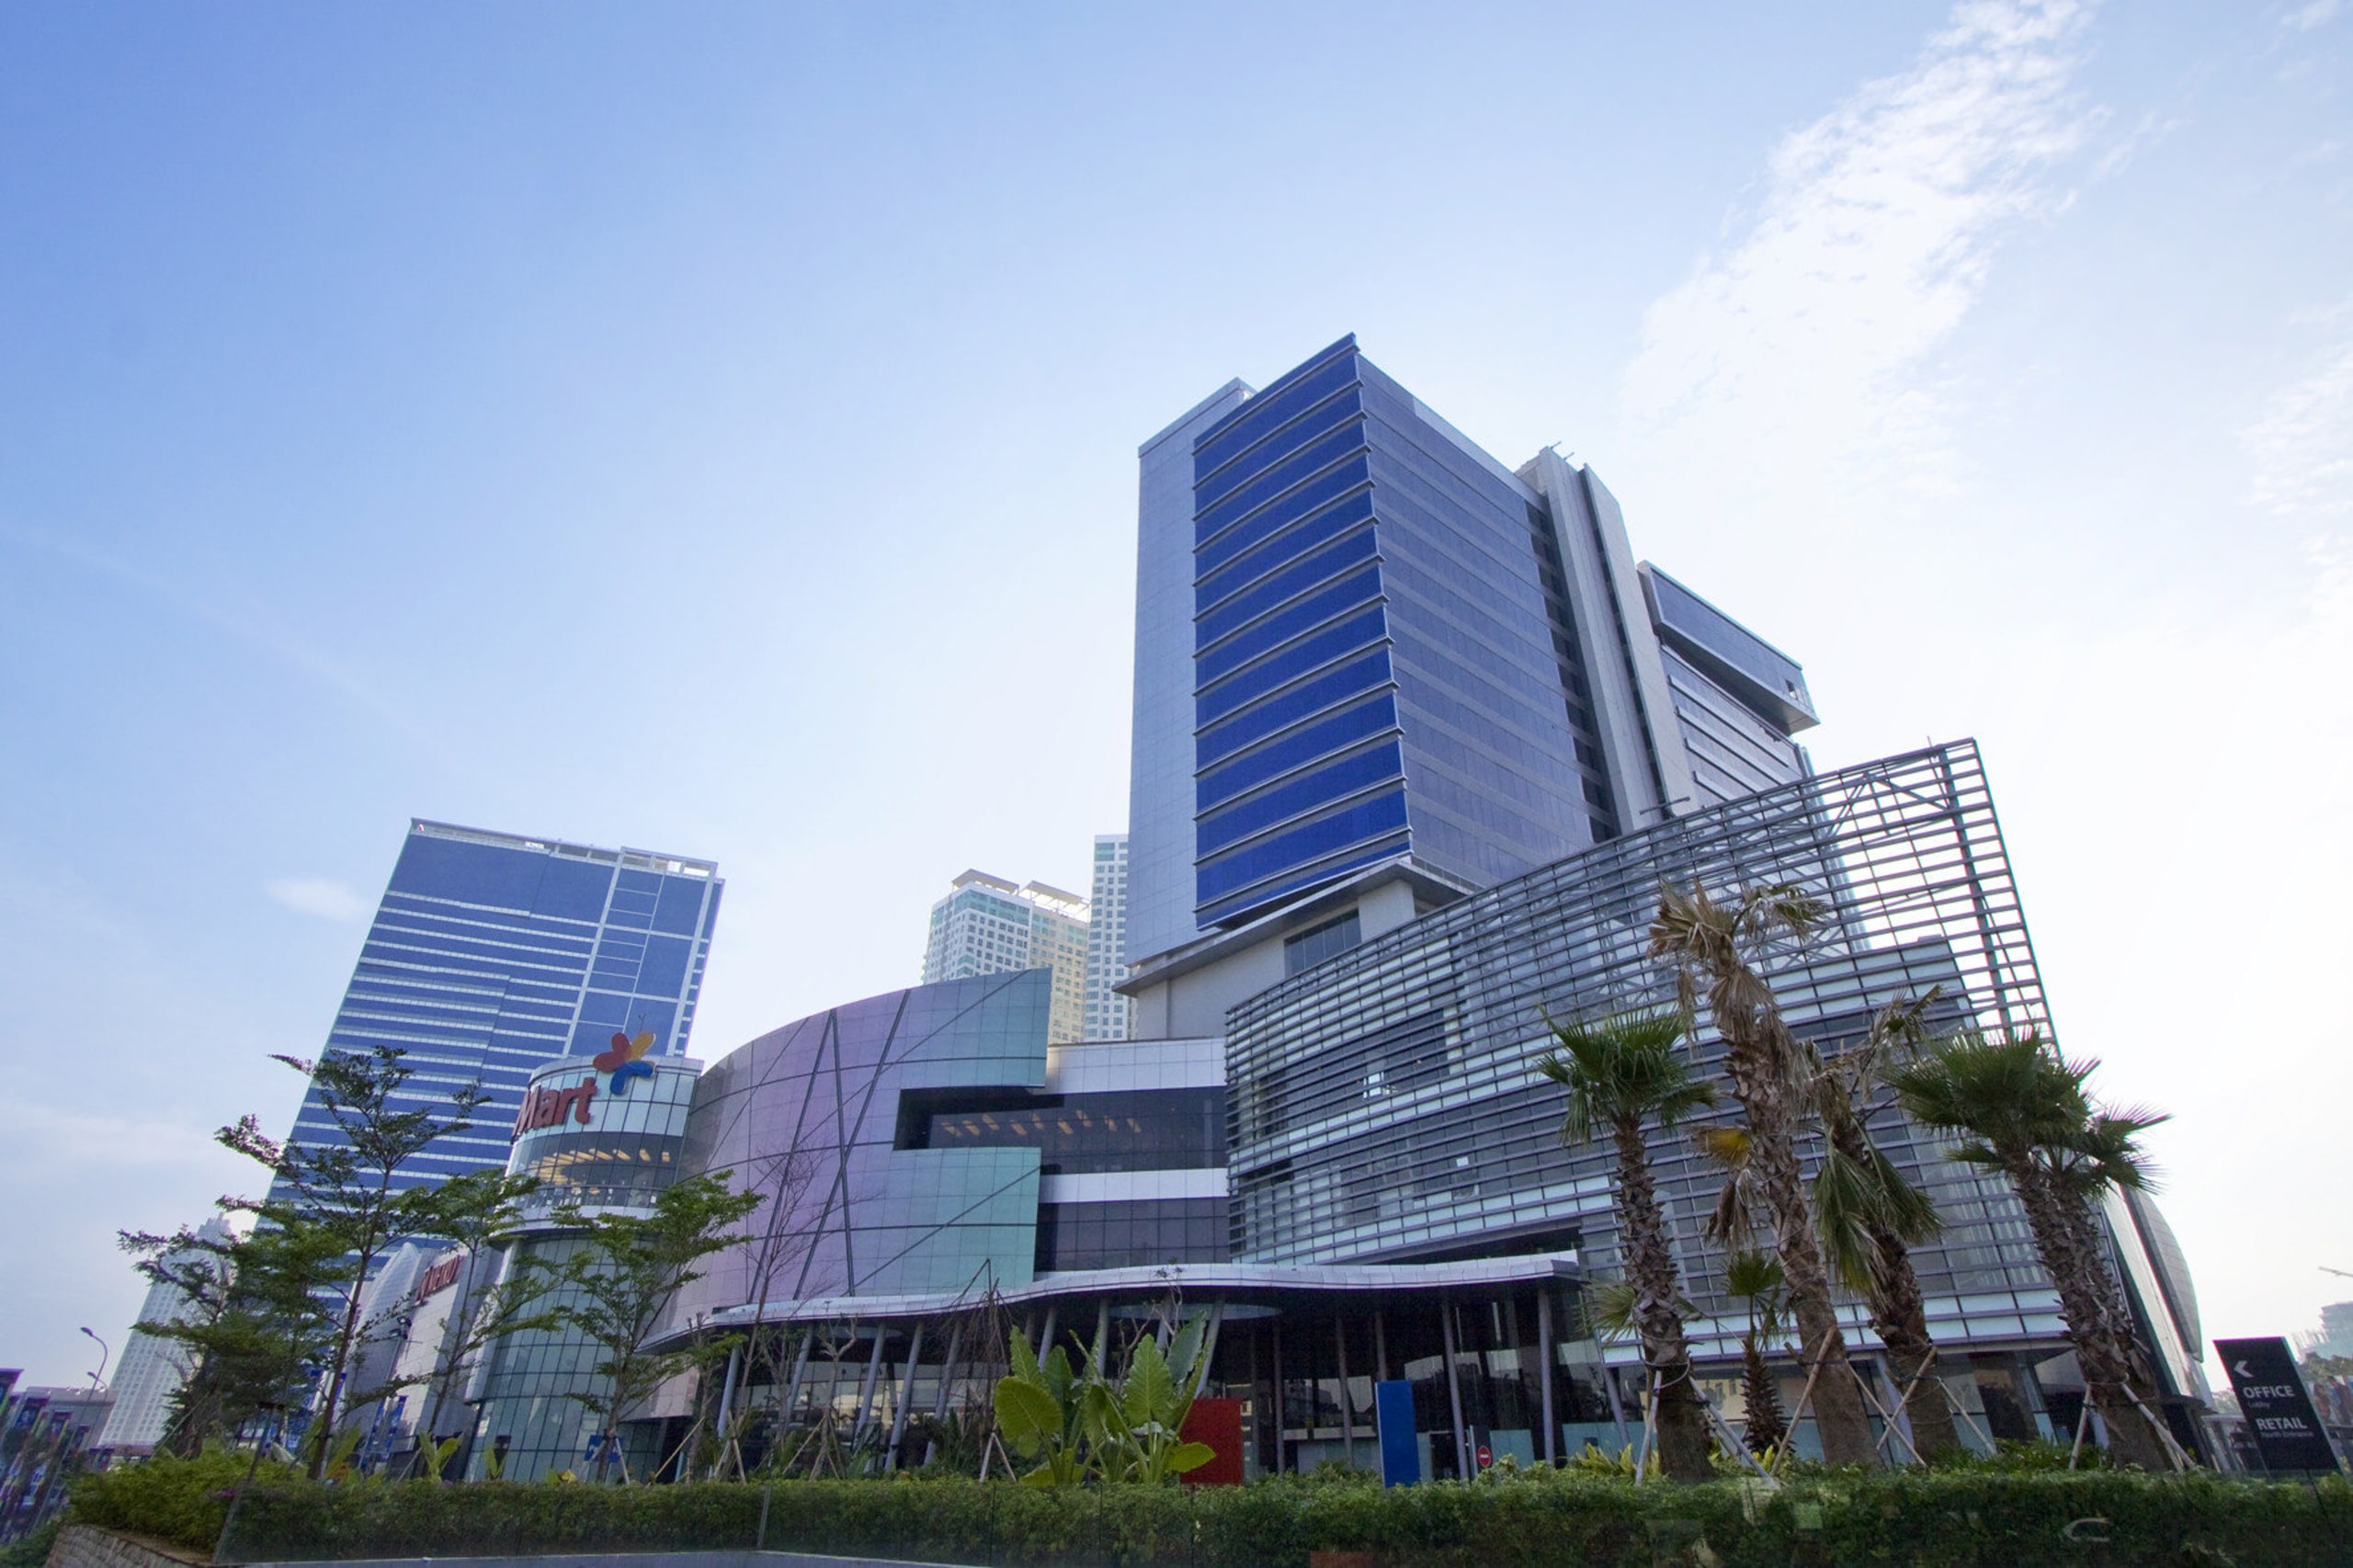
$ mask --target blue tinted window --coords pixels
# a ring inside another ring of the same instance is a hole
[[[1354,606],[1380,597],[1381,586],[1378,565],[1358,572],[1283,608],[1196,657],[1196,687],[1203,687]],[[1286,659],[1285,665],[1295,671],[1308,665]]]
[[[1382,612],[1377,608],[1296,642],[1263,663],[1203,690],[1197,699],[1197,725],[1205,724],[1318,666],[1381,640],[1384,634]],[[1286,611],[1273,619],[1289,622],[1297,613]]]
[[[654,929],[676,935],[689,936],[694,934],[701,912],[702,895],[707,884],[695,878],[665,878],[654,920]]]
[[[393,889],[444,899],[516,910],[530,910],[548,857],[541,854],[414,835],[404,844],[389,885]]]
[[[1355,420],[1360,415],[1360,400],[1352,390],[1344,390],[1321,401],[1297,403],[1298,417],[1278,426],[1261,426],[1268,432],[1253,445],[1236,449],[1233,460],[1216,471],[1196,452],[1196,509],[1210,506],[1246,480],[1342,423]]]
[[[1376,550],[1373,529],[1369,523],[1362,523],[1356,533],[1281,571],[1199,616],[1197,620],[1197,647],[1203,647],[1354,564],[1372,558]]]
[[[1213,900],[1259,880],[1346,849],[1362,841],[1405,828],[1406,821],[1404,793],[1402,787],[1288,831],[1198,866],[1197,892],[1201,902]]]
[[[1287,489],[1364,446],[1361,420],[1354,422],[1313,442],[1263,472],[1211,506],[1196,510],[1196,540],[1198,544]]]
[[[674,937],[655,937],[649,942],[640,971],[639,987],[641,991],[676,996],[683,990],[690,947],[688,940]]]
[[[1389,778],[1403,779],[1402,750],[1393,741],[1323,766],[1306,774],[1201,820],[1197,826],[1197,855],[1206,856],[1276,824],[1324,803],[1344,798]]]
[[[1373,514],[1370,494],[1366,493],[1325,510],[1234,558],[1229,565],[1197,580],[1195,591],[1197,607],[1210,607],[1258,577],[1370,520]]]
[[[1389,836],[1225,897],[1197,904],[1196,918],[1205,925],[1246,918],[1307,889],[1321,885],[1403,852],[1412,841],[1403,831]]]
[[[1361,457],[1344,462],[1311,481],[1285,498],[1283,505],[1270,507],[1197,546],[1195,557],[1196,576],[1214,571],[1242,551],[1289,527],[1315,509],[1347,496],[1351,491],[1362,491],[1369,483],[1368,461]],[[1369,491],[1354,503],[1358,515],[1371,516],[1372,503]]]
[[[1296,375],[1278,382],[1244,403],[1196,441],[1194,453],[1196,474],[1210,474],[1268,432],[1357,379],[1358,359],[1354,353],[1342,353],[1321,366],[1312,363]]]
[[[1197,765],[1205,766],[1223,758],[1312,713],[1358,693],[1371,690],[1389,680],[1390,667],[1386,647],[1261,702],[1260,704],[1197,735]]]
[[[1396,725],[1394,697],[1385,694],[1375,700],[1302,727],[1229,764],[1201,775],[1197,783],[1197,810],[1203,810],[1315,758]]]

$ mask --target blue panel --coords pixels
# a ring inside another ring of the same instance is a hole
[[[1245,892],[1197,906],[1196,920],[1203,926],[1244,920],[1283,903],[1302,891],[1326,885],[1352,872],[1392,858],[1404,851],[1412,842],[1409,834],[1400,832],[1329,859],[1316,862],[1294,873],[1256,884]]]
[[[641,993],[676,997],[683,992],[691,943],[687,938],[658,937],[650,940],[640,970],[637,988]]]
[[[628,893],[642,894],[658,894],[663,879],[658,874],[637,870],[624,869],[619,873],[618,891]]]
[[[681,936],[694,936],[701,910],[702,895],[708,884],[699,878],[665,877],[653,923],[653,929]]]
[[[1307,762],[1397,725],[1394,696],[1384,694],[1373,701],[1302,727],[1223,767],[1201,775],[1197,783],[1197,812],[1207,809]]]
[[[1350,575],[1330,587],[1313,593],[1196,657],[1197,689],[1352,607],[1381,596],[1381,574],[1378,563]],[[1296,673],[1313,665],[1284,660],[1285,666]]]
[[[1340,464],[1294,491],[1280,506],[1270,507],[1199,546],[1195,555],[1196,577],[1213,571],[1243,551],[1288,527],[1320,507],[1343,499],[1353,491],[1363,490],[1370,483],[1369,460],[1361,457]],[[1370,516],[1371,502],[1368,493],[1352,504]]]
[[[1197,620],[1197,648],[1203,647],[1353,565],[1372,558],[1376,551],[1375,534],[1370,523],[1358,523],[1357,532],[1265,580],[1199,616]]]
[[[1412,1382],[1403,1380],[1378,1381],[1375,1386],[1376,1422],[1379,1437],[1382,1485],[1387,1486],[1417,1484],[1421,1479],[1419,1455]]]
[[[1194,454],[1196,473],[1210,474],[1242,453],[1246,447],[1358,378],[1358,356],[1344,353],[1319,368],[1313,361],[1245,403],[1195,442]]]
[[[1198,608],[1210,608],[1255,579],[1373,518],[1372,495],[1367,491],[1317,513],[1235,557],[1229,564],[1197,580],[1194,597]]]
[[[1257,796],[1200,820],[1197,825],[1197,855],[1205,857],[1279,822],[1389,779],[1404,779],[1402,747],[1395,741],[1327,764]]]
[[[594,920],[600,918],[612,883],[613,869],[603,863],[545,856],[542,878],[531,907],[534,913],[576,919]]]
[[[1377,608],[1303,639],[1260,665],[1202,690],[1196,699],[1196,727],[1207,724],[1312,670],[1384,639],[1385,630],[1381,610]],[[1295,612],[1287,612],[1274,619],[1284,622],[1293,619]]]
[[[541,853],[412,834],[405,842],[391,880],[391,889],[425,896],[520,911],[531,910],[543,867],[550,858]]]
[[[1390,662],[1385,645],[1365,657],[1351,662],[1272,698],[1196,735],[1197,766],[1208,767],[1324,708],[1386,684],[1390,678]]]
[[[1260,474],[1211,507],[1196,512],[1196,542],[1199,543],[1284,491],[1364,446],[1363,421],[1357,420],[1307,446]]]
[[[1403,787],[1301,826],[1197,867],[1197,898],[1202,904],[1292,866],[1303,865],[1366,840],[1404,829],[1407,824]]]
[[[1214,453],[1195,449],[1196,509],[1212,505],[1242,483],[1318,438],[1336,426],[1361,415],[1362,397],[1352,389],[1302,387],[1302,395],[1270,412],[1275,416],[1238,434],[1254,444],[1233,447],[1221,439]],[[1342,366],[1326,374],[1327,381],[1335,374],[1343,381],[1352,379],[1352,368]],[[1226,464],[1229,451],[1234,460]]]

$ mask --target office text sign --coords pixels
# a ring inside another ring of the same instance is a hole
[[[2336,1458],[2303,1384],[2285,1338],[2215,1340],[2215,1348],[2224,1362],[2236,1399],[2266,1469],[2275,1471],[2325,1471],[2337,1469]]]

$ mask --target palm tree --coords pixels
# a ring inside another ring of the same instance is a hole
[[[2060,1294],[2062,1312],[2092,1402],[2107,1426],[2112,1456],[2152,1471],[2166,1467],[2171,1455],[2151,1415],[2154,1385],[2137,1352],[2129,1308],[2108,1258],[2093,1204],[2108,1188],[2143,1187],[2150,1173],[2135,1141],[2141,1132],[2166,1119],[2159,1114],[2102,1111],[2083,1091],[2096,1061],[2069,1062],[2031,1030],[2003,1040],[1966,1033],[1937,1045],[1889,1077],[1904,1110],[1925,1125],[1966,1135],[1954,1158],[2005,1173],[2024,1206],[2039,1255]]]
[[[1747,1311],[1747,1326],[1743,1335],[1744,1395],[1747,1413],[1744,1437],[1749,1450],[1761,1457],[1787,1441],[1788,1428],[1776,1383],[1767,1365],[1766,1346],[1782,1335],[1786,1278],[1778,1261],[1763,1252],[1745,1250],[1733,1253],[1726,1262],[1724,1283],[1728,1293],[1743,1301]]]
[[[1858,1381],[1847,1373],[1847,1347],[1833,1302],[1830,1279],[1801,1174],[1797,1140],[1802,1115],[1802,1052],[1783,1020],[1773,994],[1749,960],[1751,953],[1777,936],[1802,936],[1820,920],[1820,905],[1791,885],[1745,889],[1732,903],[1719,904],[1696,883],[1688,892],[1665,885],[1651,932],[1651,954],[1674,966],[1687,1009],[1697,1002],[1702,983],[1713,1025],[1726,1045],[1725,1071],[1746,1119],[1756,1190],[1769,1219],[1806,1367],[1813,1381],[1813,1403],[1824,1457],[1828,1463],[1876,1466],[1880,1461]]]
[[[1916,1051],[1925,1035],[1922,1018],[1938,993],[1933,987],[1927,995],[1882,1006],[1860,1043],[1825,1061],[1814,1056],[1808,1096],[1826,1144],[1813,1184],[1813,1199],[1824,1246],[1839,1278],[1864,1298],[1901,1389],[1907,1389],[1912,1446],[1927,1461],[1962,1449],[1944,1386],[1934,1369],[1934,1346],[1927,1327],[1923,1295],[1908,1250],[1937,1233],[1942,1223],[1928,1195],[1912,1183],[1870,1137],[1868,1119],[1880,1104],[1892,1058]]]
[[[1676,1012],[1628,1013],[1582,1023],[1549,1023],[1556,1048],[1534,1063],[1536,1072],[1570,1091],[1561,1137],[1572,1146],[1605,1131],[1616,1149],[1617,1175],[1613,1196],[1635,1324],[1654,1390],[1661,1460],[1666,1475],[1677,1480],[1702,1481],[1711,1477],[1707,1415],[1692,1379],[1675,1260],[1649,1164],[1643,1125],[1653,1120],[1664,1129],[1714,1102],[1713,1086],[1694,1077],[1676,1050],[1688,1032],[1688,1019]]]

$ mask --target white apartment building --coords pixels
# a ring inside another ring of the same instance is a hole
[[[185,1347],[176,1342],[157,1337],[134,1326],[124,1343],[111,1384],[114,1401],[103,1432],[95,1446],[110,1449],[119,1454],[150,1452],[162,1437],[170,1415],[169,1403],[186,1381],[189,1369]],[[152,1283],[135,1322],[162,1324],[182,1321],[191,1305],[188,1296],[175,1285]],[[204,1241],[217,1245],[228,1243],[232,1234],[222,1220],[209,1219],[197,1233]],[[176,1266],[208,1260],[203,1252],[191,1248],[166,1260]]]
[[[1134,1002],[1113,988],[1129,974],[1122,961],[1125,936],[1128,880],[1128,838],[1125,833],[1095,836],[1085,994],[1084,1040],[1123,1040],[1130,1037]]]
[[[1089,905],[1079,896],[1035,881],[1022,885],[970,869],[953,881],[950,893],[933,905],[922,975],[923,983],[1044,967],[1053,971],[1049,1032],[1051,1044],[1076,1043],[1083,1038],[1089,971]]]

